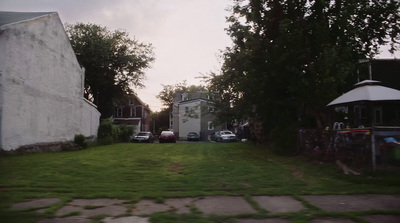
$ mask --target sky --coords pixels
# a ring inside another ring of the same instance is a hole
[[[158,111],[162,109],[161,101],[155,97],[163,90],[162,85],[173,85],[186,80],[189,85],[198,85],[203,83],[197,77],[213,72],[218,72],[222,62],[219,58],[220,51],[231,45],[231,41],[225,30],[228,26],[225,18],[231,14],[227,10],[232,4],[231,0],[111,0],[0,0],[0,11],[36,12],[58,12],[62,22],[72,24],[79,23],[92,23],[106,27],[111,31],[121,29],[126,31],[140,42],[151,44],[154,48],[155,61],[150,68],[145,71],[147,78],[144,82],[145,88],[135,90],[142,101],[150,106],[152,111]],[[385,51],[378,58],[392,58],[394,57]],[[396,52],[396,57],[400,59],[400,53]]]
[[[92,23],[106,27],[110,30],[122,29],[128,32],[131,38],[135,38],[140,42],[152,44],[154,48],[155,60],[149,69],[144,70],[147,78],[144,82],[145,88],[135,90],[142,101],[150,106],[152,111],[158,111],[162,109],[161,101],[155,97],[163,90],[162,85],[173,85],[186,80],[189,85],[198,85],[203,83],[197,77],[214,71],[218,71],[220,66],[220,51],[231,45],[231,41],[225,30],[228,26],[225,19],[230,13],[226,10],[231,4],[231,0],[99,0],[0,0],[0,11],[36,12],[58,12],[62,22],[72,24],[79,22],[85,23]]]

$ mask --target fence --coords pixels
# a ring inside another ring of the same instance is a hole
[[[357,166],[374,165],[386,165],[399,164],[400,158],[400,128],[396,127],[376,127],[372,129],[375,141],[371,142],[371,128],[355,129],[327,130],[304,129],[298,130],[298,148],[299,152],[312,159],[327,162],[332,162],[336,160],[340,160]],[[374,142],[375,148],[371,147]]]

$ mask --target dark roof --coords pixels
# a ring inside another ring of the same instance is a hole
[[[209,102],[211,101],[203,98],[194,98],[196,99],[191,99],[183,101],[178,102],[178,104],[184,104],[193,102],[198,101],[204,101]]]
[[[46,15],[53,14],[57,12],[14,12],[4,11],[0,11],[0,26],[2,26],[8,24],[19,22],[23,21],[28,20]]]

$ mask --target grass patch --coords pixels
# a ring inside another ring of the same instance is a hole
[[[101,221],[102,220],[108,217],[110,217],[109,215],[101,214],[103,215],[98,215],[90,217],[92,223],[100,223]]]
[[[117,198],[132,201],[137,201],[144,198],[153,199],[162,204],[165,198],[172,197],[194,197],[212,195],[233,195],[249,197],[253,195],[288,195],[317,194],[361,194],[365,193],[386,194],[400,194],[400,176],[398,172],[380,172],[376,174],[356,176],[344,175],[339,172],[335,164],[317,163],[311,162],[298,157],[279,157],[262,148],[244,143],[189,143],[167,144],[136,144],[127,143],[105,146],[100,146],[72,152],[48,153],[0,157],[0,206],[1,214],[9,218],[14,214],[6,210],[13,204],[27,199],[36,198],[56,197],[66,200],[77,198]],[[194,222],[201,222],[205,219],[197,219],[197,214],[185,217],[192,217]],[[165,217],[179,220],[180,216],[170,215],[166,213]],[[35,218],[37,214],[31,216]]]
[[[100,206],[90,205],[86,205],[85,204],[84,209],[89,210],[97,209],[105,206]]]
[[[78,211],[72,211],[74,212],[70,212],[66,214],[61,216],[61,218],[64,218],[74,216],[78,216],[82,213]]]

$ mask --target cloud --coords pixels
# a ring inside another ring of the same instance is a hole
[[[131,37],[135,37],[139,42],[150,43],[154,46],[156,60],[152,67],[147,72],[146,88],[138,91],[139,97],[146,103],[150,104],[153,110],[161,109],[161,104],[155,96],[162,90],[161,84],[173,84],[187,80],[189,84],[201,84],[195,77],[218,68],[217,53],[231,42],[223,29],[226,28],[225,17],[229,13],[224,9],[230,4],[230,0],[170,0],[166,1],[154,0],[116,0],[112,1],[106,0],[66,0],[62,1],[46,0],[2,0],[0,4],[1,10],[14,11],[57,11],[61,18],[62,22],[73,24],[78,22],[87,23],[92,23],[104,26],[111,30],[122,29],[127,31]]]

